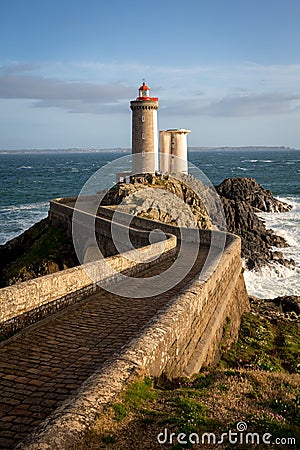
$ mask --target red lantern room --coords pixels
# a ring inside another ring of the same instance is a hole
[[[146,84],[144,81],[143,84],[139,89],[139,97],[150,97],[150,89]]]
[[[139,89],[139,98],[138,96],[136,100],[141,101],[147,100],[158,101],[158,98],[154,98],[150,97],[150,89],[146,84],[144,81],[142,85]]]

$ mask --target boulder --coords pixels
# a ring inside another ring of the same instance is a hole
[[[293,312],[298,315],[300,315],[300,297],[298,296],[285,296],[281,297],[276,297],[273,302],[280,306],[283,312],[286,313]]]
[[[263,299],[252,296],[249,297],[251,309],[251,312],[256,315],[262,316],[271,321],[272,322],[277,322],[278,320],[282,320],[299,323],[300,314],[300,297],[291,295],[292,296],[282,296],[271,299]]]
[[[101,203],[102,206],[122,205],[123,210],[134,215],[160,221],[162,222],[185,227],[198,227],[202,229],[212,229],[212,222],[203,201],[198,194],[207,193],[207,187],[202,184],[199,180],[194,181],[193,177],[186,175],[174,178],[170,175],[158,176],[148,174],[131,177],[131,183],[118,183],[106,194]],[[189,185],[193,180],[194,186]]]
[[[237,202],[243,202],[254,208],[254,210],[266,212],[287,212],[293,207],[273,197],[272,192],[264,188],[252,178],[226,178],[221,184],[216,187],[218,193],[221,197],[233,200]]]

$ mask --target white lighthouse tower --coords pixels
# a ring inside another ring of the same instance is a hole
[[[132,111],[132,174],[155,173],[158,169],[159,162],[158,159],[158,130],[157,121],[158,99],[157,97],[150,97],[150,89],[144,81],[142,85],[139,89],[139,96],[134,100],[130,102],[130,107]]]

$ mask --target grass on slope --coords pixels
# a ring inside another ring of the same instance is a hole
[[[300,374],[294,373],[297,368],[296,358],[299,353],[299,325],[282,321],[270,324],[265,318],[248,313],[243,317],[239,340],[223,357],[217,368],[204,370],[192,379],[178,379],[171,382],[163,379],[155,380],[146,379],[132,384],[117,403],[111,405],[108,411],[99,417],[92,430],[87,433],[82,443],[74,446],[74,450],[91,450],[102,449],[119,450],[160,449],[165,448],[176,450],[185,448],[222,449],[232,448],[236,449],[265,448],[260,441],[260,445],[240,443],[231,445],[226,438],[222,444],[209,444],[207,434],[203,445],[179,444],[177,440],[178,433],[196,437],[190,433],[197,433],[201,441],[203,433],[215,433],[217,439],[230,430],[237,432],[237,423],[242,421],[246,423],[248,433],[259,433],[260,439],[266,433],[272,435],[271,440],[279,439],[282,445],[277,444],[275,448],[297,448],[292,441],[297,438],[299,446],[300,422],[299,416],[300,396],[299,386]],[[162,432],[161,441],[165,438],[165,429],[167,429],[167,442],[164,446],[157,441],[158,434]],[[175,433],[171,438],[169,433]]]
[[[286,371],[292,373],[300,373],[300,341],[299,324],[295,322],[283,320],[278,320],[274,323],[263,316],[258,316],[251,313],[244,315],[241,328],[239,334],[239,339],[237,343],[233,344],[231,348],[222,358],[221,364],[223,367],[248,368],[271,371]]]

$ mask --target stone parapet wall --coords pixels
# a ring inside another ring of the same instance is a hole
[[[55,312],[60,309],[75,303],[97,292],[98,287],[88,276],[84,267],[80,266],[4,288],[0,290],[0,335],[6,336]],[[119,244],[124,246],[123,237],[128,231],[128,222],[129,224],[130,243],[142,251],[152,253],[156,248],[159,253],[161,248],[159,243],[149,245],[149,232],[158,228],[166,234],[165,249],[158,262],[171,257],[171,252],[175,253],[176,241],[182,238],[180,230],[174,226],[153,221],[148,219],[132,216],[126,213],[118,213],[118,223],[113,223],[117,230],[113,238],[120,236]],[[110,264],[117,266],[116,271],[125,271],[132,275],[146,268],[145,264],[138,264],[128,260],[124,254],[117,256],[117,250],[111,236],[111,221],[114,211],[107,207],[99,207],[102,217],[98,217],[94,223],[95,231],[100,250]],[[58,199],[50,203],[49,217],[53,224],[58,223],[64,226],[68,233],[72,234],[72,222],[76,197],[70,197],[65,199]],[[201,245],[210,245],[212,233],[214,234],[214,244],[218,247],[218,240],[223,244],[224,238],[224,233],[195,229],[184,229],[184,239],[191,242],[200,240]],[[98,261],[99,279],[107,277],[103,264]],[[226,238],[226,245],[234,238],[228,234]],[[80,234],[91,231],[83,226]],[[83,211],[82,216],[90,214]]]
[[[223,333],[223,328],[227,317],[231,317],[231,312],[234,311],[234,315],[229,324],[231,339],[237,338],[237,332],[239,328],[241,314],[249,309],[249,303],[247,293],[244,285],[241,281],[242,273],[242,267],[240,255],[240,241],[238,237],[235,242],[231,243],[225,250],[214,273],[209,274],[210,268],[187,285],[184,290],[161,316],[156,318],[143,335],[144,360],[143,365],[151,376],[159,376],[164,372],[169,378],[196,373],[202,366],[214,363],[218,359],[220,341]],[[132,355],[139,355],[142,347],[138,341],[131,346]]]
[[[134,216],[130,214],[111,207],[103,206],[99,206],[98,211],[100,216],[95,219],[95,229],[96,233],[102,234],[106,237],[111,238],[110,230],[112,218],[114,222],[127,227],[128,225],[138,231],[152,231],[158,229],[167,234],[174,235],[179,241],[182,239],[189,242],[199,242],[203,245],[211,245],[212,234],[215,241],[213,245],[217,246],[224,241],[224,233],[214,230],[203,230],[196,228],[192,228],[188,229],[160,222],[142,217]],[[78,197],[70,197],[65,199],[55,199],[50,202],[49,218],[54,223],[61,223],[71,234],[72,230],[72,218],[74,210],[73,207]],[[226,245],[235,239],[234,234],[226,233]],[[89,197],[96,202],[100,199],[96,196]]]
[[[143,263],[135,262],[133,251],[117,255],[101,260],[72,268],[4,288],[0,289],[0,336],[6,336],[47,316],[59,310],[77,302],[97,292],[100,287],[92,280],[101,281],[102,286],[117,280],[118,274],[123,273],[132,276],[151,265],[153,257],[159,262],[169,259],[176,251],[176,238],[172,236],[162,243],[158,242],[138,249],[142,257]],[[88,273],[93,274],[93,280],[89,276]]]
[[[70,449],[74,444],[93,423],[95,419],[111,402],[116,401],[119,395],[133,379],[147,375],[158,377],[165,373],[169,378],[196,373],[202,366],[214,363],[218,358],[222,337],[226,339],[227,346],[237,337],[242,313],[249,310],[249,302],[243,278],[240,251],[240,238],[231,235],[230,240],[216,268],[207,267],[204,273],[192,280],[167,308],[153,318],[146,328],[142,329],[139,335],[87,380],[76,394],[55,411],[28,440],[16,448],[24,450],[52,450],[58,448],[62,450]]]
[[[99,413],[103,412],[110,403],[117,400],[119,395],[133,379],[147,375],[158,377],[164,374],[170,378],[181,376],[190,376],[204,366],[213,364],[218,360],[222,340],[228,347],[237,337],[242,313],[249,310],[249,302],[242,274],[241,245],[240,238],[231,234],[208,230],[184,229],[183,236],[190,242],[197,242],[200,236],[200,244],[209,245],[213,251],[202,269],[145,327],[140,329],[139,334],[109,360],[89,378],[82,385],[65,403],[46,419],[42,425],[24,442],[16,447],[23,450],[64,450],[72,448],[82,435],[93,423]],[[29,301],[30,308],[43,308],[60,301],[69,295],[78,302],[78,294],[86,295],[87,289],[94,289],[94,284],[89,280],[82,267],[79,267],[7,288],[6,297],[0,304],[0,319],[16,320],[15,309],[22,316]],[[166,233],[168,239],[163,244],[167,246],[160,258],[168,258],[176,252],[176,243],[182,239],[181,229],[139,217],[133,217],[124,213],[118,215],[116,226],[127,228],[129,222],[131,229],[131,237],[137,246],[142,245],[149,237],[149,232],[158,228]],[[72,227],[73,206],[76,199],[71,198],[52,201],[49,216],[51,221],[62,223],[71,233]],[[99,240],[104,239],[109,241],[109,230],[114,212],[112,208],[101,207],[94,226]],[[128,270],[133,275],[141,266],[127,259],[125,253],[107,258],[115,264],[115,269],[120,272]],[[151,258],[156,252],[161,253],[161,243],[142,246],[139,251],[151,253]],[[51,299],[51,292],[59,292],[59,298]],[[42,294],[38,294],[37,283],[41,283]],[[101,265],[100,261],[94,264],[97,271]],[[216,266],[214,256],[220,257]],[[102,277],[108,275],[100,271]],[[27,290],[30,285],[30,296]]]
[[[112,239],[112,220],[113,212],[108,208],[102,208],[106,211],[104,216],[94,218],[94,215],[86,211],[81,214],[79,210],[76,211],[76,216],[74,219],[74,205],[76,201],[76,197],[71,198],[54,200],[50,202],[49,218],[52,223],[62,225],[70,236],[72,236],[73,226],[72,221],[76,222],[77,230],[81,237],[85,234],[87,243],[94,234],[101,252],[104,257],[115,255],[119,252],[116,247],[122,247],[122,251],[130,250],[133,246],[137,248],[149,245],[149,232],[158,228],[157,222],[150,221],[152,226],[146,226],[147,220],[136,218],[128,214],[118,213],[118,219],[113,224],[114,235]],[[163,230],[168,236],[176,235],[172,226],[169,231],[167,227]],[[124,243],[129,233],[131,244],[124,248]],[[90,221],[84,219],[90,215]],[[92,196],[87,198],[93,198]]]

